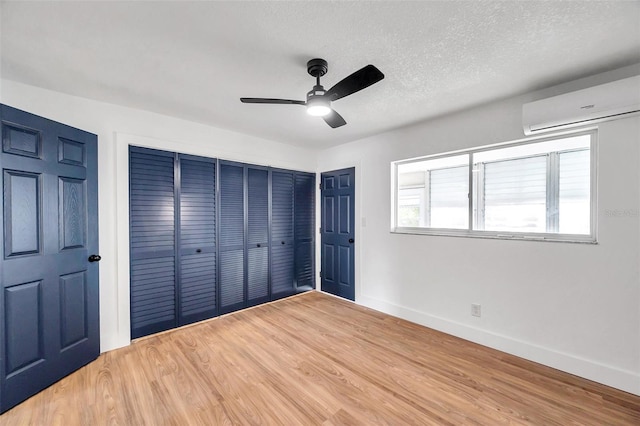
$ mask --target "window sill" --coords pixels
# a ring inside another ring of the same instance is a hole
[[[598,245],[597,239],[593,236],[589,235],[559,234],[537,233],[509,233],[489,231],[475,231],[452,229],[438,229],[397,227],[390,230],[391,233],[400,234],[404,234],[434,236],[457,237],[521,241],[555,242]]]

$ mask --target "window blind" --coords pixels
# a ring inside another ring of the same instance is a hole
[[[546,197],[547,175],[547,155],[486,163],[484,181],[485,230],[509,231],[546,232]]]
[[[468,209],[469,175],[468,166],[461,166],[430,171],[430,227],[463,229],[468,227]]]

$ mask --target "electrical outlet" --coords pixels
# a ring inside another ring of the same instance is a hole
[[[471,304],[471,315],[477,317],[481,317],[481,305],[479,304]]]

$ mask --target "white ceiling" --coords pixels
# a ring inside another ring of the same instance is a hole
[[[1,2],[1,72],[3,78],[74,95],[147,110],[314,149],[328,147],[482,103],[538,89],[640,61],[640,1],[512,2],[492,1],[354,2],[101,2]],[[240,96],[303,99],[315,80],[306,73],[306,61],[317,56],[329,61],[329,73],[321,80],[327,89],[352,72],[371,62],[386,75],[386,79],[333,105],[349,124],[333,130],[320,119],[308,116],[303,107],[292,105],[241,105]]]

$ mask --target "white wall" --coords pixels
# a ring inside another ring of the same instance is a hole
[[[501,101],[326,150],[319,154],[318,172],[356,166],[356,302],[470,340],[640,395],[640,167],[640,116],[598,124],[598,245],[410,235],[390,233],[390,161],[496,143],[522,139],[521,108],[524,102],[639,73],[636,66],[537,93]],[[471,317],[471,303],[482,304],[482,318]],[[627,211],[627,216],[606,215],[611,211]]]
[[[128,144],[258,164],[308,171],[316,171],[316,151],[298,148],[213,127],[152,113],[84,99],[21,84],[2,79],[1,103],[39,115],[94,133],[98,135],[99,221],[100,253],[103,259],[100,263],[100,312],[101,350],[105,351],[130,344],[129,293],[128,206]]]

